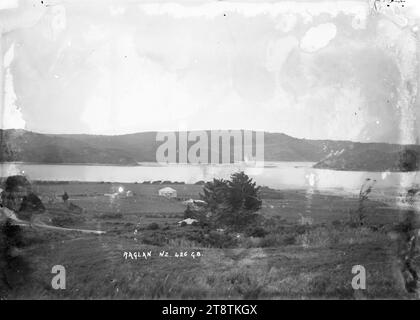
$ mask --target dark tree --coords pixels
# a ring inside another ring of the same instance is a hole
[[[27,178],[22,175],[17,175],[13,176],[8,176],[5,183],[5,190],[2,194],[2,202],[4,206],[14,211],[19,211],[23,197],[27,196],[31,191],[31,185]]]
[[[246,210],[255,211],[260,210],[262,202],[259,196],[260,187],[257,187],[255,182],[250,178],[243,172],[239,172],[231,175],[230,181],[228,181],[229,193],[229,204],[232,210],[237,210],[242,209]]]
[[[244,228],[252,222],[256,217],[255,212],[261,208],[262,201],[259,196],[259,187],[243,172],[232,174],[230,180],[216,179],[205,184],[201,195],[201,199],[207,202],[207,208],[212,214],[212,219],[216,225],[224,225],[236,230]]]
[[[46,210],[42,202],[39,197],[35,194],[31,192],[26,196],[24,196],[19,210],[20,212],[25,211],[32,211],[30,212],[37,211],[42,211]]]
[[[31,186],[30,182],[29,182],[25,176],[21,175],[17,175],[13,176],[8,176],[5,182],[5,191],[8,192],[19,192],[26,191],[30,190]]]
[[[368,199],[369,199],[369,195],[372,191],[373,188],[376,183],[376,180],[372,180],[368,177],[362,185],[359,194],[359,205],[357,211],[357,218],[356,216],[357,221],[352,221],[357,223],[358,225],[363,226],[365,222],[366,216],[365,209],[365,204]]]
[[[202,195],[200,193],[200,198],[207,203],[207,207],[211,212],[215,212],[216,209],[224,202],[227,197],[229,192],[228,187],[228,181],[221,179],[213,179],[213,181],[208,182],[204,184],[203,191]]]
[[[64,192],[63,196],[62,194],[62,199],[65,204],[68,200],[69,198],[69,197],[67,193],[68,192]]]

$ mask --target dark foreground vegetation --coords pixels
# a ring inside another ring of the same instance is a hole
[[[419,265],[417,243],[417,216],[409,202],[415,201],[418,189],[408,190],[406,196],[407,208],[391,207],[369,198],[372,189],[364,188],[358,197],[345,197],[322,194],[315,191],[283,190],[279,191],[257,186],[245,174],[237,173],[228,180],[214,180],[204,184],[190,185],[182,184],[170,185],[177,190],[177,198],[158,197],[158,191],[163,185],[149,184],[66,183],[31,183],[19,180],[14,188],[4,188],[3,204],[14,207],[17,217],[31,223],[19,225],[3,215],[0,220],[0,297],[10,299],[31,298],[35,299],[102,298],[132,299],[145,298],[161,299],[168,298],[197,299],[211,298],[304,299],[402,298],[407,299],[417,298],[417,272]],[[367,273],[367,288],[362,291],[354,291],[350,283],[354,275],[351,271],[354,265],[364,265]],[[54,275],[50,272],[55,264],[66,267],[66,290],[54,290],[50,284]],[[66,228],[107,231],[101,235],[43,228],[35,226],[50,225]]]

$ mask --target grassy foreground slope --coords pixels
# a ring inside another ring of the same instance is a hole
[[[319,194],[308,194],[302,191],[285,191],[263,190],[263,206],[260,213],[267,219],[266,234],[227,236],[222,231],[206,235],[200,226],[179,226],[177,222],[183,219],[184,206],[181,200],[197,197],[202,187],[193,185],[176,185],[179,199],[167,199],[156,196],[159,186],[138,184],[76,183],[56,184],[41,183],[35,186],[42,197],[67,191],[71,202],[84,210],[79,212],[69,210],[59,201],[45,204],[48,211],[35,217],[37,221],[56,224],[66,227],[105,230],[105,235],[88,235],[75,232],[61,232],[24,228],[25,246],[22,250],[29,269],[21,274],[11,274],[12,289],[1,292],[3,298],[64,299],[68,298],[159,299],[172,298],[195,299],[211,298],[230,299],[262,298],[273,299],[296,298],[294,299],[414,298],[405,291],[398,272],[395,237],[391,227],[400,220],[404,213],[373,201],[367,201],[367,224],[363,227],[352,228],[347,223],[349,211],[357,207],[357,199]],[[364,265],[367,272],[367,290],[355,292],[351,286],[353,265]],[[51,267],[62,264],[66,268],[67,280],[65,290],[54,290],[51,286]],[[103,194],[120,185],[134,193],[133,197],[111,198]],[[146,259],[124,259],[124,252],[141,253],[150,251],[152,255]],[[299,212],[313,218],[313,225],[300,225]],[[168,257],[159,257],[161,251],[168,251]],[[186,257],[175,256],[187,252]]]

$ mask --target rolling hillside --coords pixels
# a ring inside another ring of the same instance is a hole
[[[22,130],[0,130],[0,162],[66,163],[89,163],[127,165],[134,165],[140,162],[156,162],[156,151],[161,142],[156,141],[156,132],[146,132],[114,136],[77,134],[43,134]],[[409,171],[417,169],[417,156],[420,152],[420,145],[404,146],[394,144],[378,143],[358,143],[347,141],[317,140],[298,139],[281,133],[264,133],[264,147],[265,161],[303,161],[317,162],[315,168],[322,168],[340,170],[395,171]],[[196,142],[188,142],[189,146]]]

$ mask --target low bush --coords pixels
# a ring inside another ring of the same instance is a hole
[[[16,215],[18,219],[26,221],[30,221],[32,217],[33,213],[34,212],[28,211],[23,211],[19,212],[16,212]]]
[[[292,245],[296,244],[296,235],[294,234],[269,234],[260,240],[260,247],[274,247]]]
[[[66,214],[67,215],[62,214],[64,215],[57,215],[51,218],[51,221],[54,226],[61,227],[71,227],[75,225],[79,224],[85,221],[84,217],[79,216]]]
[[[254,226],[247,228],[245,231],[245,235],[251,237],[260,237],[260,238],[264,237],[269,233],[264,227],[258,226]]]
[[[75,213],[79,213],[79,214],[83,213],[83,209],[80,207],[72,203],[70,203],[68,207],[68,209]]]
[[[95,215],[96,218],[103,219],[119,219],[123,218],[123,214],[119,212],[106,212],[104,213],[103,213]]]
[[[143,244],[158,246],[164,246],[168,244],[169,240],[165,235],[159,232],[155,232],[157,233],[150,233],[143,236],[141,240]]]
[[[154,223],[150,223],[147,227],[146,229],[151,230],[158,230],[160,227],[158,223],[152,222]]]
[[[207,224],[210,223],[210,219],[207,216],[208,212],[205,208],[192,206],[193,205],[188,205],[185,211],[184,212],[184,219],[188,219],[189,218],[198,220],[201,223]]]
[[[19,209],[19,211],[43,211],[46,209],[45,208],[42,202],[39,197],[35,194],[31,192],[27,195],[23,197],[21,205]]]
[[[205,235],[203,240],[203,244],[216,248],[231,248],[236,246],[238,242],[238,239],[228,233],[213,231],[211,231],[211,232]]]

